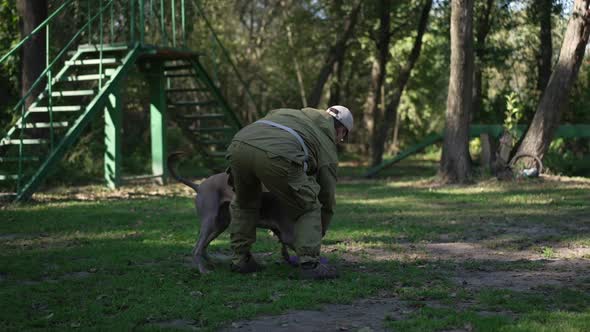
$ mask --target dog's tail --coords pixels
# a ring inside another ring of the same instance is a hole
[[[172,152],[167,158],[167,167],[170,174],[174,179],[188,186],[198,193],[199,185],[179,175],[176,171],[176,165],[177,163],[185,153],[183,152]]]

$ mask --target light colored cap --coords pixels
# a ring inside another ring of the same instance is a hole
[[[347,128],[348,132],[351,132],[353,127],[353,118],[352,114],[349,110],[349,109],[343,106],[337,105],[328,108],[326,111],[329,114],[341,123]]]

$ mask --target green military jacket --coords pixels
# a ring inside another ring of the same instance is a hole
[[[305,108],[300,110],[294,109],[279,109],[270,111],[264,119],[286,126],[296,131],[303,139],[308,149],[308,175],[313,175],[320,186],[318,198],[322,206],[322,224],[325,231],[333,215],[335,204],[335,188],[337,179],[338,155],[337,157],[336,134],[332,117],[324,111],[311,108]],[[304,153],[300,144],[292,134],[280,128],[274,127],[267,124],[255,122],[242,129],[233,139],[256,147],[260,149],[277,155],[303,165]]]

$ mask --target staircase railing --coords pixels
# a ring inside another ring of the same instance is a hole
[[[196,0],[189,4],[184,0],[66,0],[61,4],[56,6],[46,19],[5,54],[0,56],[0,69],[20,56],[24,46],[45,34],[45,67],[11,109],[13,115],[8,132],[0,134],[0,142],[18,139],[18,151],[11,151],[18,156],[17,191],[21,188],[23,177],[23,166],[25,131],[27,127],[28,107],[33,106],[44,96],[47,106],[49,155],[57,144],[55,135],[53,82],[57,82],[65,73],[67,56],[72,53],[81,54],[78,45],[86,43],[98,52],[98,88],[101,89],[105,83],[106,71],[102,64],[106,45],[119,44],[131,46],[137,46],[141,49],[160,48],[170,48],[180,50],[188,50],[189,45],[195,45],[195,39],[208,34],[212,44],[203,51],[211,50],[209,59],[212,66],[204,65],[207,70],[213,73],[211,77],[219,77],[217,69],[224,65],[224,75],[237,78],[244,88],[248,100],[259,117],[261,114],[247,85],[229,51],[225,48],[204,11]],[[191,18],[199,16],[207,32],[194,30],[196,20]],[[66,23],[77,28],[64,28]],[[4,153],[3,149],[0,143],[0,153]],[[222,50],[218,55],[217,49]],[[2,127],[8,124],[3,122]]]
[[[78,45],[82,36],[86,31],[88,40],[92,42],[92,28],[95,23],[99,28],[100,59],[102,59],[104,41],[103,30],[104,17],[107,10],[111,11],[111,40],[113,40],[114,31],[113,8],[114,0],[98,0],[98,9],[91,10],[92,5],[96,6],[97,1],[86,0],[88,11],[85,23],[61,47],[52,42],[52,32],[61,16],[68,15],[67,10],[74,11],[81,1],[68,0],[59,6],[41,23],[8,52],[0,58],[0,67],[4,65],[11,57],[15,57],[22,48],[36,36],[45,32],[45,68],[23,94],[11,111],[16,114],[20,111],[16,125],[3,136],[1,142],[11,139],[18,126],[20,128],[19,135],[19,140],[17,184],[17,191],[19,191],[22,183],[23,171],[23,150],[24,132],[27,127],[27,106],[27,101],[39,88],[42,83],[46,83],[47,87],[45,88],[48,101],[49,137],[50,151],[52,151],[55,145],[53,114],[53,99],[52,82],[60,77],[63,73],[64,57],[72,47]],[[99,68],[99,78],[104,74],[102,64]],[[57,54],[52,57],[52,49],[58,49]],[[102,88],[102,79],[99,79],[99,87]]]

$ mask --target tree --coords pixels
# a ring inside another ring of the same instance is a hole
[[[348,41],[352,38],[361,8],[362,1],[357,1],[350,13],[344,20],[343,27],[343,33],[333,46],[331,46],[325,59],[316,81],[308,97],[308,106],[312,107],[316,107],[319,105],[325,83],[326,83],[333,72],[335,63],[343,61]]]
[[[410,75],[419,57],[422,46],[422,40],[427,27],[429,15],[432,5],[432,0],[426,0],[422,8],[417,30],[412,49],[408,56],[406,63],[400,67],[396,80],[393,85],[391,96],[384,113],[383,121],[375,122],[376,128],[372,142],[372,167],[381,163],[387,137],[395,121],[402,94],[410,77]]]
[[[370,35],[375,43],[377,53],[373,60],[371,72],[370,89],[366,101],[366,105],[368,129],[368,135],[371,140],[371,146],[377,145],[375,141],[378,124],[382,120],[383,116],[384,103],[381,102],[383,97],[383,86],[386,74],[387,63],[390,57],[389,50],[390,40],[391,34],[390,30],[391,20],[391,0],[380,0],[376,8],[377,12],[380,13],[378,30]],[[372,165],[377,158],[373,149],[371,149],[372,157]]]
[[[469,123],[470,109],[472,105],[472,87],[474,62],[473,47],[473,0],[452,0],[451,9],[451,57],[449,87],[447,101],[446,122],[441,162],[439,172],[442,181],[446,183],[464,183],[470,180],[471,164],[468,147],[469,137]]]
[[[46,37],[44,31],[39,32],[23,45],[21,61],[22,62],[21,83],[21,92],[23,96],[27,93],[33,84],[39,77],[45,68],[44,56],[46,48]],[[20,25],[21,35],[24,38],[47,18],[48,7],[47,0],[18,0],[17,5],[18,11],[21,17]],[[38,93],[44,88],[43,84],[39,84],[27,98],[25,104],[27,108],[35,99]]]
[[[572,13],[567,26],[557,63],[546,87],[532,121],[515,155],[524,154],[534,155],[542,159],[547,151],[559,124],[561,111],[566,104],[569,93],[576,79],[584,57],[590,33],[590,0],[575,0]]]
[[[551,73],[553,48],[552,47],[552,21],[551,17],[553,10],[553,0],[539,0],[532,3],[534,15],[539,25],[539,40],[540,38],[539,52],[537,56],[537,67],[538,71],[537,90],[542,91],[547,86]]]
[[[472,115],[474,119],[479,120],[477,117],[482,111],[483,98],[482,95],[482,89],[483,69],[487,53],[486,40],[490,32],[492,23],[492,14],[496,0],[487,0],[481,4],[484,7],[479,11],[480,15],[477,15],[477,24],[475,28],[475,47],[474,51],[475,53],[474,74],[473,97]]]

